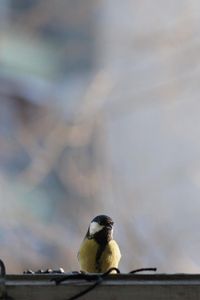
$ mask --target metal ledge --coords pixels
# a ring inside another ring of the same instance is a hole
[[[133,274],[115,274],[113,275],[109,275],[97,286],[79,299],[85,300],[96,299],[94,300],[107,299],[117,300],[122,299],[127,300],[131,299],[144,300],[190,300],[196,300],[200,299],[200,274]],[[93,285],[95,281],[89,282],[83,279],[69,279],[57,285],[52,280],[56,278],[65,278],[66,274],[60,275],[50,274],[46,275],[42,274],[43,275],[6,275],[5,280],[6,295],[15,300],[67,300],[84,290]]]

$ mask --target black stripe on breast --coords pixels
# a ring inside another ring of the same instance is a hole
[[[94,236],[95,241],[98,243],[99,247],[96,254],[96,268],[98,272],[99,272],[103,271],[101,269],[100,261],[102,254],[104,251],[109,241],[112,239],[111,234],[111,230],[107,229],[109,228],[104,227],[101,231],[97,232]]]
[[[101,256],[103,253],[106,247],[106,243],[105,245],[99,245],[99,247],[96,254],[96,268],[97,272],[102,272],[101,267],[100,260]]]

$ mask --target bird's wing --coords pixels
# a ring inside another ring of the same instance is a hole
[[[93,239],[89,240],[86,238],[85,238],[81,245],[81,246],[78,253],[78,259],[80,266],[81,270],[84,271],[94,273],[96,272],[96,255],[98,247],[98,244]]]

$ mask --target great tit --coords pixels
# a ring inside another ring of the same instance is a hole
[[[107,271],[113,267],[117,268],[120,260],[121,256],[120,250],[118,245],[113,238],[113,227],[114,223],[112,219],[108,216],[104,215],[97,215],[91,222],[85,237],[80,247],[78,254],[78,259],[80,266],[81,271],[93,273],[103,273]]]

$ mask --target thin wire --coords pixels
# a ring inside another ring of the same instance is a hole
[[[64,281],[71,279],[87,279],[85,280],[90,281],[96,279],[97,279],[95,283],[84,290],[69,298],[66,300],[72,300],[77,299],[86,294],[92,290],[102,282],[106,276],[110,274],[112,271],[116,271],[119,275],[120,271],[118,268],[110,268],[108,271],[102,274],[97,275],[95,274],[88,274],[82,273],[70,275],[60,278],[55,278],[51,280],[54,281],[55,281],[57,285]]]
[[[68,300],[72,300],[77,299],[86,294],[92,290],[103,281],[103,277],[102,279],[99,275],[99,278],[94,284],[83,291],[79,293],[78,293],[75,295],[67,299]]]
[[[6,270],[4,262],[0,259],[0,268],[1,270],[0,275],[1,277],[5,277],[6,273]]]
[[[91,291],[95,288],[102,283],[102,282],[112,271],[116,271],[116,273],[120,274],[120,270],[117,268],[110,268],[108,271],[102,274],[89,274],[83,273],[73,274],[62,277],[52,279],[51,281],[55,281],[57,285],[64,281],[72,279],[84,279],[88,281],[95,280],[96,280],[95,283],[84,290],[71,297],[65,300],[73,300],[77,299]],[[131,271],[129,274],[132,274],[144,271],[155,271],[158,269],[156,268],[139,268],[141,269],[136,269]]]
[[[13,298],[9,296],[7,292],[5,283],[6,269],[4,262],[0,259],[0,282],[1,294],[0,299],[9,300],[13,300]]]
[[[157,268],[139,268],[141,269],[136,269],[129,272],[129,274],[133,274],[145,271],[152,271],[156,272],[157,270]]]

